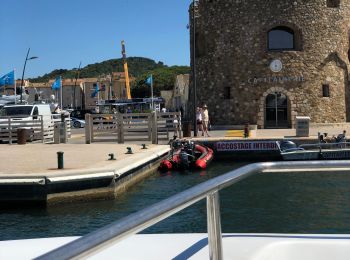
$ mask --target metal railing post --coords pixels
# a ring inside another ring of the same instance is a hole
[[[124,121],[123,114],[119,113],[118,114],[117,120],[118,130],[118,143],[123,144],[124,142]]]
[[[111,130],[116,132],[116,141],[118,144],[119,138],[119,133],[118,120],[118,116],[117,114],[113,114],[112,119],[112,126],[113,124],[112,129],[114,130]]]
[[[209,255],[209,259],[214,260],[223,260],[222,237],[221,226],[220,209],[220,205],[219,194],[217,190],[216,192],[212,193],[207,196],[207,219],[208,233]]]
[[[12,142],[12,130],[11,121],[11,117],[8,117],[8,123],[9,137],[9,143],[11,146]]]
[[[152,129],[152,144],[157,144],[158,142],[158,136],[157,121],[158,121],[157,119],[157,115],[156,111],[152,111],[151,113]]]
[[[152,141],[152,114],[150,113],[149,112],[147,116],[148,128],[148,141]]]
[[[92,122],[91,118],[92,120],[91,114],[86,114],[85,117],[86,126],[85,127],[85,143],[87,144],[91,144],[91,132],[92,126],[91,128]]]
[[[43,117],[45,116],[41,115],[40,114],[41,120],[41,133],[42,143],[45,143],[44,132],[44,122]],[[34,133],[33,134],[34,136]]]

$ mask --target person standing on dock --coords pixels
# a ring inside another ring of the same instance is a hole
[[[202,131],[202,136],[204,136],[204,133],[202,125],[202,109],[199,107],[197,107],[196,110],[196,117],[197,131],[197,135],[199,131]]]
[[[332,138],[329,137],[328,133],[324,133],[324,139],[325,143],[332,143],[333,142]]]
[[[204,135],[206,134],[207,137],[211,137],[210,136],[208,132],[209,120],[209,116],[208,109],[207,105],[204,105],[202,109],[202,123]]]
[[[336,139],[336,142],[341,143],[345,143],[346,141],[346,130],[343,130],[343,133],[338,135]],[[342,148],[345,148],[346,146],[346,144],[340,144],[341,149]]]

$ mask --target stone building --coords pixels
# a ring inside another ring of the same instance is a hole
[[[180,74],[176,76],[174,84],[174,88],[171,90],[167,90],[161,91],[161,96],[164,100],[165,102],[164,107],[171,111],[180,111],[185,112],[187,109],[189,93],[189,79],[190,75],[188,74]]]
[[[189,74],[181,74],[176,76],[176,78],[173,91],[173,101],[172,99],[174,109],[176,110],[180,110],[182,108],[183,111],[187,111],[188,98],[189,94]]]
[[[296,116],[309,116],[312,123],[342,123],[350,120],[349,59],[350,1],[344,0],[198,0],[196,8],[196,15],[193,23],[192,8],[190,8],[191,30],[191,39],[195,38],[195,57],[191,52],[191,66],[195,60],[197,87],[197,104],[208,104],[212,123],[222,125],[240,125],[245,123],[256,124],[262,128],[273,128],[294,127]],[[195,34],[193,29],[195,23]]]

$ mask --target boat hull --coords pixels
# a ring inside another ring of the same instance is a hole
[[[282,155],[283,160],[289,161],[298,160],[339,160],[350,159],[350,149],[328,149],[326,150],[322,150],[321,152],[318,150],[302,150],[287,152],[281,152],[281,157]]]
[[[223,237],[223,259],[267,260],[308,260],[312,259],[323,260],[335,259],[340,260],[348,260],[350,253],[350,235],[326,235],[318,234],[312,235],[306,234],[242,234],[226,233],[222,235]],[[152,259],[208,259],[209,253],[207,234],[142,234],[134,235],[97,253],[88,259],[140,259],[145,260]],[[32,259],[51,250],[78,238],[76,237],[59,238],[51,238],[7,241],[0,241],[0,252],[1,259]]]

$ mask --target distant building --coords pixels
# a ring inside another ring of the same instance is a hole
[[[189,96],[189,74],[180,74],[182,75],[177,75],[174,86],[173,95],[173,106],[175,110],[180,110],[181,108],[185,111],[187,111],[188,102]]]
[[[189,74],[181,74],[176,76],[173,90],[161,91],[161,97],[164,98],[165,102],[165,107],[170,110],[174,111],[178,111],[182,110],[182,112],[186,111],[186,110],[188,106],[189,86]]]
[[[164,100],[164,107],[168,110],[166,111],[173,110],[174,110],[174,107],[172,105],[173,91],[171,90],[162,90],[160,93],[161,96]]]
[[[112,76],[108,76],[99,78],[82,78],[75,81],[75,79],[62,79],[63,108],[68,108],[91,109],[95,108],[96,104],[99,99],[126,99],[125,76],[123,72],[115,72]],[[51,86],[54,81],[53,79],[46,83],[28,83],[26,88],[29,95],[28,102],[33,102],[37,99],[45,101],[51,101],[51,96],[55,95],[55,102],[60,103],[61,97],[61,91],[55,91],[51,89]],[[134,82],[135,78],[130,78],[130,82]],[[99,91],[96,92],[97,86]]]

